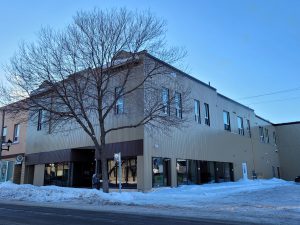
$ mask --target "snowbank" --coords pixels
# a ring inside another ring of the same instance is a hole
[[[215,184],[195,185],[183,186],[176,188],[163,188],[153,189],[150,193],[132,192],[124,192],[120,194],[119,192],[106,193],[93,189],[84,189],[68,188],[53,186],[44,186],[40,187],[29,185],[18,185],[8,182],[0,184],[0,199],[7,201],[14,200],[37,202],[40,204],[65,205],[61,207],[79,206],[82,209],[87,208],[96,210],[108,207],[112,210],[116,208],[124,211],[135,210],[135,213],[147,212],[158,214],[178,216],[185,216],[217,219],[226,220],[235,220],[239,222],[252,222],[260,224],[266,223],[270,224],[293,224],[298,225],[300,220],[300,186],[295,183],[277,179],[271,179],[269,180],[252,180]]]
[[[243,194],[246,196],[253,196],[255,192],[266,190],[270,190],[282,186],[294,186],[295,182],[289,182],[275,178],[268,180],[252,180],[214,184],[196,185],[188,185],[175,188],[163,188],[153,189],[150,193],[132,192],[125,192],[121,193],[113,192],[108,194],[94,189],[85,189],[71,188],[52,186],[43,186],[39,187],[31,185],[17,185],[10,182],[7,182],[0,184],[0,199],[11,200],[33,201],[36,202],[50,202],[73,201],[80,201],[91,204],[118,204],[141,205],[181,206],[190,207],[198,207],[199,203],[210,202],[239,194]]]

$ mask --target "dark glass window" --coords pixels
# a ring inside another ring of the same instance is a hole
[[[177,177],[177,183],[178,185],[187,184],[187,160],[178,159],[176,163]]]
[[[153,187],[170,186],[171,184],[171,179],[170,160],[169,158],[153,157],[152,160],[152,175],[153,173],[152,185]]]
[[[20,124],[15,124],[14,127],[14,135],[13,142],[19,142],[19,138],[20,128]]]
[[[244,131],[243,118],[241,117],[237,117],[238,128],[238,132],[240,135],[244,135]]]
[[[209,105],[206,103],[204,103],[205,111],[205,124],[209,126],[210,126],[210,120]]]
[[[202,161],[198,160],[186,160],[178,159],[176,164],[177,174],[177,179],[178,185],[193,184],[199,184],[219,182],[226,182],[234,180],[233,173],[233,163],[223,162]]]
[[[200,111],[201,113],[200,108],[200,102],[198,100],[194,100],[194,118],[196,122],[200,124],[201,122],[201,120]]]
[[[264,132],[263,127],[259,126],[259,131],[260,141],[263,142],[264,142]]]
[[[2,135],[3,133],[2,138],[2,142],[5,143],[6,141],[7,131],[7,127],[3,127]],[[1,146],[0,145],[0,147],[1,147]]]
[[[250,120],[247,119],[247,131],[250,138],[251,138],[251,133]]]
[[[181,94],[177,92],[175,92],[175,97],[174,95],[175,103],[175,113],[176,117],[181,118],[182,118],[182,103]]]
[[[169,98],[169,89],[165,88],[163,88],[162,91],[162,97],[163,109],[163,113],[167,115],[170,115],[170,111]]]
[[[121,162],[122,168],[122,187],[127,188],[136,188],[137,186],[137,158],[129,158],[125,159],[122,159],[122,164]],[[108,160],[108,167],[109,183],[111,187],[118,187],[118,168],[119,164],[113,160]]]
[[[124,97],[121,95],[123,94],[122,87],[116,87],[115,90],[115,97],[116,101],[115,108],[115,112],[116,114],[120,114],[124,113]]]
[[[230,121],[230,117],[229,112],[225,111],[223,111],[223,117],[224,125],[224,129],[228,131],[231,131]]]
[[[39,109],[38,114],[38,118],[37,129],[38,131],[42,129],[42,125],[44,121],[43,122],[44,117],[43,119],[44,115],[43,116],[44,112],[42,109]]]
[[[267,128],[265,128],[265,139],[266,143],[269,143],[269,133]]]
[[[69,186],[69,178],[68,180],[69,172],[69,167],[68,163],[64,162],[62,163],[56,163],[46,164],[45,167],[44,181],[44,185],[50,185],[65,186]]]

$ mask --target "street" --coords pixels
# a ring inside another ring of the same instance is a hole
[[[155,216],[136,214],[112,213],[97,211],[93,211],[59,208],[55,208],[35,206],[27,206],[0,203],[0,224],[3,225],[64,225],[82,225],[84,224],[89,225],[104,224],[108,225],[112,224],[143,225],[164,225],[162,224],[177,225],[193,224],[210,225],[236,224],[238,223],[231,222],[207,220],[188,218],[169,218],[155,215]]]

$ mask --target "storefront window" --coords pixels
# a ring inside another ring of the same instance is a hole
[[[187,161],[188,167],[188,172],[187,176],[188,180],[188,184],[198,184],[199,182],[199,178],[198,165],[197,160],[189,160]]]
[[[168,186],[172,185],[171,184],[170,177],[171,179],[170,170],[170,159],[166,158],[156,157],[152,159],[152,163],[153,181],[153,187]]]
[[[177,181],[178,185],[187,184],[187,160],[184,160],[178,159],[176,164],[177,176]]]
[[[233,163],[221,162],[204,161],[196,160],[186,160],[178,159],[176,167],[177,171],[177,179],[178,185],[191,184],[199,184],[219,182],[224,182],[233,181]]]
[[[122,187],[127,188],[136,188],[137,186],[137,159],[135,158],[130,158],[122,160]],[[108,167],[109,183],[111,187],[117,187],[118,185],[118,163],[117,163],[113,160],[108,160]]]
[[[44,181],[44,185],[51,185],[64,186],[68,186],[68,181],[69,167],[68,163],[52,163],[50,164],[46,164],[45,167]]]

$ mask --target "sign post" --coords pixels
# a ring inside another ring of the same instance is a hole
[[[242,163],[243,177],[244,180],[248,180],[248,174],[247,167],[247,163],[245,162],[243,163]]]
[[[114,161],[118,163],[118,175],[119,189],[119,193],[121,193],[122,185],[122,165],[121,156],[121,152],[117,153],[115,153],[114,156]]]

